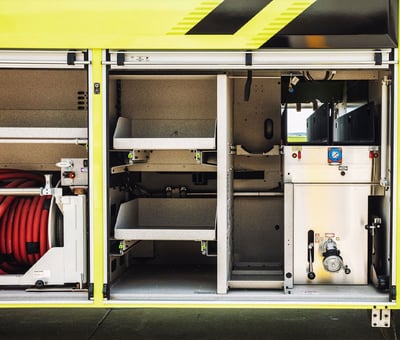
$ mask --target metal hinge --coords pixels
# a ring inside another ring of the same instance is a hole
[[[94,298],[94,284],[92,283],[90,283],[88,287],[88,300],[90,300]]]
[[[382,65],[382,51],[378,50],[376,51],[375,52],[374,57],[375,65]]]
[[[68,52],[67,55],[67,64],[70,65],[75,65],[76,59],[76,52]]]
[[[379,309],[375,307],[372,309],[371,318],[371,326],[374,327],[379,327],[388,328],[390,327],[391,311],[386,305],[383,309]]]
[[[105,283],[104,285],[103,283],[103,298],[109,300],[110,298],[110,288],[109,284]]]
[[[391,296],[391,300],[394,301],[396,300],[397,294],[396,285],[392,285],[390,291]]]
[[[120,52],[117,53],[117,65],[119,66],[123,66],[125,63],[125,53],[120,51]]]

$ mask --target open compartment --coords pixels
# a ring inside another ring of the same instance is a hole
[[[6,68],[0,63],[0,197],[2,214],[0,218],[1,267],[0,284],[0,302],[57,302],[62,301],[79,302],[87,300],[89,278],[88,267],[88,154],[86,146],[88,142],[88,73],[84,65],[67,64],[67,52],[54,52],[56,59],[65,55],[65,65],[60,61],[58,66],[46,67],[48,61],[51,65],[52,52],[30,51],[24,59],[27,65],[19,62],[17,66]],[[78,51],[70,53],[84,62],[84,54]],[[35,55],[34,68],[30,67],[28,56]],[[21,50],[17,56],[24,56]]]
[[[110,273],[111,277],[110,294],[112,300],[144,300],[173,299],[184,300],[209,298],[216,294],[217,276],[216,256],[206,256],[202,254],[200,242],[186,241],[143,241],[134,244],[131,248],[122,255],[113,254],[110,258]]]
[[[1,95],[0,125],[0,138],[18,142],[26,138],[31,143],[36,140],[50,142],[83,144],[87,141],[87,118],[88,102],[86,85],[82,85],[87,81],[84,72],[76,70],[38,70],[2,69]]]
[[[337,55],[328,53],[319,61],[306,53],[300,65],[292,52],[282,51],[272,55],[260,50],[250,73],[236,65],[222,69],[213,64],[211,77],[206,66],[179,65],[179,71],[157,65],[157,70],[137,64],[110,67],[108,83],[109,94],[108,123],[110,139],[109,234],[110,251],[108,257],[111,301],[193,301],[271,303],[387,304],[395,298],[393,288],[391,235],[394,228],[391,185],[393,160],[391,127],[396,106],[389,80],[397,75],[392,66],[375,65],[373,60],[367,68],[365,61],[347,63],[340,52],[336,65],[331,59]],[[288,60],[295,59],[296,63],[279,67],[279,58],[271,65],[271,58],[281,54]],[[332,61],[338,70],[326,70]],[[304,62],[308,57],[314,64]]]
[[[284,273],[283,241],[284,223],[284,207],[281,160],[279,149],[281,141],[280,88],[280,74],[276,72],[265,72],[255,73],[249,99],[244,98],[243,93],[247,79],[239,75],[233,75],[229,78],[233,86],[233,143],[236,147],[236,154],[233,158],[234,170],[233,183],[232,226],[231,270],[228,280],[229,293],[236,290],[245,289],[282,290],[284,283],[283,277]]]
[[[121,112],[117,114],[118,118],[113,139],[113,149],[119,149],[170,150],[187,149],[216,149],[216,76],[181,76],[177,75],[141,76],[130,76],[116,77],[121,93],[117,96],[122,101],[118,104]]]
[[[295,93],[283,92],[284,102],[283,117],[286,145],[283,150],[283,172],[285,191],[285,233],[290,241],[285,250],[285,272],[291,274],[285,280],[285,290],[296,295],[299,289],[306,291],[309,286],[316,290],[318,299],[329,293],[339,301],[347,302],[352,297],[343,290],[335,290],[339,287],[349,287],[360,301],[388,301],[393,298],[390,286],[393,279],[389,269],[392,250],[387,241],[390,237],[391,213],[390,203],[392,194],[386,182],[391,161],[390,140],[387,133],[390,126],[388,112],[393,109],[388,99],[391,95],[387,80],[390,75],[388,71],[369,70],[356,74],[352,71],[338,71],[332,79],[320,79],[311,82],[305,72],[296,85]],[[322,120],[327,137],[313,144],[309,137],[320,133],[319,124],[310,125],[310,120],[324,112]],[[380,260],[376,261],[378,247]],[[318,72],[314,72],[313,78],[317,78]]]
[[[277,246],[283,244],[283,193],[276,193],[268,196],[260,197],[252,196],[254,197],[237,196],[234,200],[234,227],[232,239],[233,243],[232,273],[229,282],[229,287],[232,289],[238,288],[255,289],[283,289],[284,260],[282,247]]]
[[[217,105],[217,79],[216,75],[154,74],[137,74],[111,71],[109,77],[109,97],[110,155],[111,172],[109,197],[110,201],[109,263],[110,299],[140,299],[142,293],[147,292],[149,298],[197,295],[206,292],[215,294],[217,282],[217,265],[215,244],[217,236],[216,168],[217,164],[216,143]]]

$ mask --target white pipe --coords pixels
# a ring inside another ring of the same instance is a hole
[[[37,196],[42,194],[42,189],[44,188],[0,188],[0,196]]]
[[[5,144],[22,144],[26,143],[33,144],[33,143],[40,144],[68,144],[83,145],[87,144],[88,140],[86,139],[79,139],[81,138],[73,139],[35,139],[37,138],[33,139],[26,138],[28,139],[20,138],[0,138],[0,143]]]
[[[55,60],[0,60],[0,64],[14,64],[35,65],[44,65],[42,64],[49,65],[67,65],[66,61],[60,60],[59,61]],[[82,65],[87,65],[91,63],[88,61],[83,61],[75,60],[73,65],[69,65],[67,66]]]
[[[390,81],[386,75],[382,81],[381,110],[381,156],[380,179],[380,185],[387,187],[388,185],[387,172],[388,168],[387,164],[388,134],[388,100],[390,84]]]
[[[284,192],[234,192],[233,195],[235,197],[275,197],[284,196]],[[189,192],[186,194],[188,197],[193,196],[217,196],[216,192]]]

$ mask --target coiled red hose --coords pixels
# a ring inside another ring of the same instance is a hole
[[[44,196],[25,197],[23,196],[0,196],[0,274],[16,274],[23,273],[31,266],[38,261],[49,248],[48,231],[48,221],[50,202],[50,197]],[[0,188],[25,188],[42,187],[44,184],[44,178],[39,175],[19,170],[0,169]]]

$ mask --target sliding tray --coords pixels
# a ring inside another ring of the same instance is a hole
[[[138,198],[121,204],[117,218],[114,235],[116,239],[131,240],[192,240],[196,241],[207,240],[216,240],[216,234],[215,222],[216,214],[216,199],[212,198]]]
[[[216,149],[216,123],[214,119],[131,119],[120,117],[118,120],[113,141],[114,149],[120,149],[124,150],[128,149],[155,150],[172,150],[183,149],[187,150],[204,149]]]
[[[22,143],[26,142],[33,143],[57,143],[62,144],[66,143],[81,144],[86,144],[88,136],[87,129],[87,112],[78,110],[0,110],[0,139],[2,143]]]

